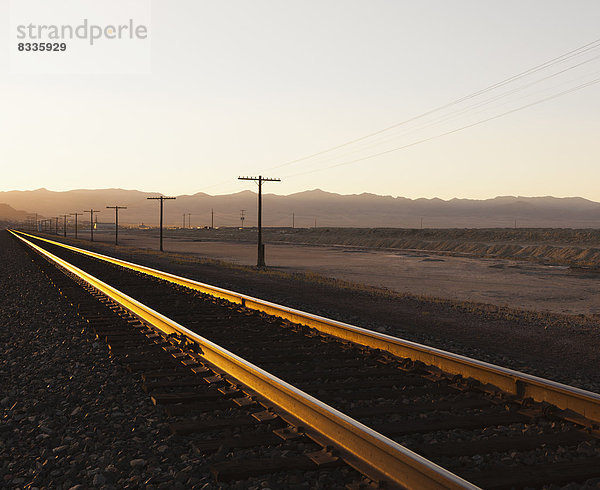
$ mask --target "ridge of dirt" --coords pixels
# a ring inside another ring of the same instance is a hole
[[[531,261],[538,263],[564,265],[596,269],[600,267],[600,233],[596,230],[410,230],[388,229],[356,229],[326,228],[285,233],[270,233],[266,235],[269,241],[316,245],[339,245],[380,249],[401,250],[417,250],[438,253],[458,254],[486,258],[498,258]]]

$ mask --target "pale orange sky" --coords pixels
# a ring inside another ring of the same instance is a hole
[[[469,109],[467,103],[453,108],[467,110],[438,125],[431,124],[449,112],[441,113],[334,152],[278,168],[282,164],[390,126],[488,86],[600,38],[598,24],[600,5],[597,1],[514,0],[498,2],[432,0],[427,2],[369,0],[216,2],[182,0],[176,3],[152,2],[150,33],[152,70],[149,74],[122,74],[18,75],[10,72],[8,43],[0,53],[0,159],[2,166],[1,190],[46,188],[55,189],[121,187],[175,194],[202,192],[218,194],[253,188],[253,184],[236,181],[238,175],[265,174],[282,178],[283,182],[269,185],[268,192],[284,194],[315,188],[341,193],[367,192],[411,197],[486,198],[501,195],[533,195],[580,196],[600,201],[599,177],[600,83],[486,123],[365,161],[322,170],[328,167],[419,141],[494,116],[600,77],[600,48],[489,94],[489,98],[537,82],[484,106]],[[11,26],[3,23],[1,40],[12,37]],[[0,0],[2,15],[8,10],[9,0]],[[541,79],[569,67],[565,73]]]

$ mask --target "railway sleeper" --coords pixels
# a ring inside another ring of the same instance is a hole
[[[363,359],[351,358],[343,358],[339,359],[328,359],[315,362],[312,367],[316,369],[316,368],[320,367],[324,369],[342,369],[358,367],[363,368],[375,368],[377,364],[367,362]],[[301,361],[305,362],[310,360],[303,356],[288,356],[285,362],[267,359],[261,361],[261,365],[266,367],[273,366],[279,367],[282,370],[297,371],[297,363]]]
[[[504,426],[519,423],[526,423],[530,421],[530,417],[514,412],[510,413],[492,414],[481,414],[465,416],[451,416],[438,419],[413,420],[373,424],[371,427],[378,432],[390,436],[395,436],[442,431],[449,431],[458,429],[467,430],[498,426]]]
[[[182,376],[177,379],[172,381],[167,381],[145,382],[142,384],[142,388],[145,393],[154,393],[162,389],[167,388],[179,388],[184,387],[205,386],[206,382],[201,378],[197,376]]]
[[[164,369],[147,371],[143,373],[141,377],[144,382],[151,382],[155,380],[166,379],[178,379],[183,376],[191,376],[191,373],[205,375],[212,373],[212,370],[200,364],[198,367],[192,368],[182,367],[178,369]]]
[[[428,403],[411,403],[403,405],[393,404],[385,404],[365,407],[349,408],[345,413],[354,418],[362,418],[383,415],[411,415],[418,412],[421,413],[451,411],[470,409],[477,409],[488,408],[494,404],[491,400],[479,399],[464,399],[462,400],[447,400]]]
[[[214,389],[200,393],[196,392],[159,393],[155,393],[151,394],[151,400],[154,405],[164,405],[181,404],[203,402],[207,402],[222,399],[228,397],[240,397],[244,395],[242,391],[238,390],[228,393],[224,393]]]
[[[286,441],[276,434],[276,431],[259,433],[255,431],[243,432],[237,436],[220,438],[201,441],[194,441],[192,445],[197,454],[204,455],[218,451],[222,449],[241,449],[262,446],[274,446],[283,444]]]
[[[248,460],[248,459],[219,463],[212,465],[210,469],[217,482],[226,482],[244,480],[248,478],[266,474],[273,473],[297,470],[306,471],[317,471],[321,469],[337,467],[346,464],[340,459],[325,449],[298,456],[286,456]]]
[[[132,373],[135,372],[141,372],[149,370],[154,370],[167,369],[176,371],[177,370],[185,370],[189,369],[182,364],[174,359],[170,358],[165,361],[159,360],[142,360],[138,362],[131,360],[124,361],[123,364],[128,371]]]
[[[184,403],[167,405],[164,412],[169,416],[176,416],[188,414],[194,412],[207,413],[216,410],[240,407],[235,402],[235,398],[222,398],[207,402]]]
[[[460,471],[459,474],[464,478],[487,490],[508,490],[514,488],[539,488],[547,484],[562,485],[574,482],[582,482],[589,479],[600,477],[600,465],[598,465],[598,458],[583,458],[574,461],[545,463],[532,465],[525,465],[503,466],[495,469],[480,471]]]
[[[286,379],[290,379],[292,383],[297,383],[308,382],[318,378],[330,380],[341,380],[352,379],[357,380],[376,379],[385,376],[397,378],[399,383],[402,383],[403,379],[408,379],[410,383],[411,378],[403,376],[403,372],[396,369],[369,369],[355,368],[315,371],[310,370],[299,372],[297,367],[296,370],[287,370],[273,369],[272,373],[278,376]]]
[[[531,450],[544,446],[575,446],[582,442],[595,439],[597,437],[581,430],[573,430],[566,432],[512,436],[497,436],[482,440],[443,443],[427,444],[409,444],[410,449],[429,458],[465,456],[472,456],[478,454],[502,453],[517,449],[521,451]]]
[[[173,422],[168,425],[173,434],[183,435],[195,433],[205,432],[228,428],[253,426],[263,422],[252,415],[242,415],[237,417],[228,417],[220,419],[206,419],[197,421],[181,422]],[[284,423],[281,418],[277,417],[276,418],[267,420],[266,423],[280,425]]]
[[[326,392],[330,393],[338,391],[349,390],[354,390],[358,386],[365,386],[369,389],[397,387],[399,390],[405,387],[411,387],[426,386],[427,382],[423,378],[415,377],[411,377],[401,378],[397,376],[382,378],[370,378],[367,384],[365,380],[351,379],[344,379],[333,382],[324,382],[305,384],[299,383],[299,388],[308,392]],[[373,396],[373,391],[370,396]]]
[[[112,341],[113,342],[125,341],[134,340],[139,341],[142,337],[143,333],[136,331],[127,330],[119,329],[115,329],[111,331],[101,330],[97,330],[95,329],[94,333],[98,339],[102,340],[108,343]]]
[[[384,389],[370,388],[365,388],[351,391],[352,401],[380,399],[396,400],[401,399],[411,399],[425,395],[438,395],[455,394],[459,391],[449,385],[432,387],[428,386],[410,387],[405,387],[398,389],[388,388]],[[346,388],[336,391],[331,390],[325,391],[319,395],[320,399],[326,403],[334,405],[340,402],[338,400],[347,400],[347,392],[350,388]],[[314,391],[304,388],[304,391],[311,393]],[[319,393],[316,389],[314,393]]]

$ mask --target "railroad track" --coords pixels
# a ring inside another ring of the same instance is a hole
[[[110,348],[132,371],[141,371],[145,389],[157,405],[164,405],[173,433],[182,435],[199,434],[194,447],[201,454],[228,448],[231,452],[230,460],[211,468],[217,481],[235,481],[265,473],[296,470],[319,471],[347,463],[368,478],[367,482],[348,476],[348,485],[360,486],[368,484],[422,488],[517,488],[581,482],[600,477],[600,399],[599,395],[312,315],[123,261],[21,233],[14,233],[24,244],[67,272],[57,283]],[[281,448],[281,456],[249,460],[244,451],[250,447]]]

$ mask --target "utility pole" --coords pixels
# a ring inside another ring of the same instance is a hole
[[[211,230],[214,229],[214,210],[215,209],[211,208]]]
[[[293,213],[292,218],[292,229],[296,228],[295,227],[295,213]]]
[[[92,242],[94,241],[93,236],[94,223],[93,222],[93,214],[96,213],[101,212],[98,210],[93,210],[93,208],[89,209],[91,210],[86,210],[83,212],[89,212],[90,214],[90,239]]]
[[[316,230],[317,226],[317,219],[315,216],[314,221],[314,227]]]
[[[54,220],[55,218],[55,234],[58,235],[58,223],[59,217],[55,217]]]
[[[186,225],[185,227],[186,220],[185,219],[186,215],[187,214],[183,213],[183,224],[182,228],[185,229]]]
[[[244,223],[245,217],[244,213],[247,210],[243,209],[239,211],[241,212],[241,214],[240,218],[241,222],[241,229],[243,230]]]
[[[238,180],[250,180],[258,182],[258,250],[257,267],[265,267],[264,246],[262,242],[262,182],[278,182],[282,181],[278,178],[266,178],[259,175],[258,177],[238,177]]]
[[[66,228],[67,230],[67,214],[63,215],[62,214],[63,220],[63,236],[66,237],[67,235]]]
[[[115,245],[118,245],[118,213],[119,209],[127,209],[127,207],[115,205],[116,206],[106,206],[107,209],[115,209]]]
[[[75,237],[77,240],[78,234],[78,215],[82,215],[84,213],[80,213],[74,212],[76,213],[71,213],[69,214],[75,216]]]
[[[177,198],[173,197],[169,197],[162,196],[158,197],[150,197],[146,199],[151,200],[160,200],[160,250],[162,253],[163,249],[163,201],[166,200],[173,200]]]
[[[192,213],[187,213],[188,217],[188,228],[192,229],[191,228],[191,218],[190,218]]]

